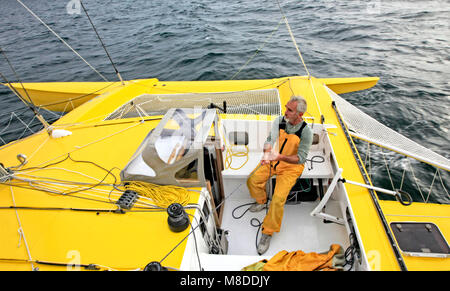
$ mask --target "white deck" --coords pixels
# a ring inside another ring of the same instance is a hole
[[[257,218],[261,223],[266,213],[265,209],[258,213],[247,212],[241,219],[232,218],[232,211],[240,205],[254,201],[250,196],[244,179],[227,179],[225,183],[228,193],[235,191],[227,200],[225,204],[221,228],[228,231],[228,255],[222,255],[202,254],[201,259],[204,268],[208,270],[239,270],[246,266],[264,259],[269,259],[280,251],[285,250],[290,252],[300,250],[307,252],[327,252],[332,244],[340,244],[344,249],[348,247],[349,243],[345,226],[334,223],[324,223],[322,219],[312,217],[310,213],[320,201],[308,202],[292,205],[285,205],[285,211],[281,231],[273,235],[269,249],[263,256],[259,256],[256,250],[256,235],[259,228],[251,226],[250,219]],[[326,207],[325,212],[340,217],[339,202],[330,200]],[[235,216],[240,216],[249,206],[245,206],[235,212]],[[262,236],[259,231],[258,240]]]
[[[340,244],[345,250],[349,245],[348,231],[345,224],[329,223],[324,223],[323,219],[311,216],[311,213],[319,203],[319,199],[312,202],[302,202],[298,204],[286,204],[282,224],[281,231],[273,235],[269,249],[263,256],[259,256],[256,250],[256,236],[259,228],[251,225],[250,221],[256,217],[261,223],[266,215],[266,210],[256,213],[248,212],[240,219],[233,218],[232,213],[235,208],[254,201],[250,196],[246,183],[248,177],[260,162],[263,151],[254,144],[263,144],[271,124],[266,123],[267,133],[261,134],[264,130],[253,130],[254,124],[249,122],[233,123],[233,130],[244,130],[249,133],[249,145],[248,162],[240,167],[246,160],[245,156],[234,156],[232,160],[232,167],[239,170],[226,169],[222,173],[225,196],[225,201],[221,229],[228,231],[228,250],[227,255],[201,254],[201,261],[205,270],[240,270],[244,267],[264,259],[269,259],[282,250],[290,252],[300,250],[304,252],[327,252],[332,244]],[[318,185],[318,179],[322,180],[325,190],[335,174],[332,165],[336,161],[330,157],[332,151],[328,137],[321,125],[314,125],[314,132],[319,135],[320,142],[312,146],[308,158],[319,162],[312,163],[308,161],[302,174],[301,179],[312,179],[314,187]],[[323,212],[342,219],[346,206],[343,194],[326,200],[327,204]],[[237,209],[234,216],[241,216],[250,205]],[[261,231],[258,235],[258,243],[261,236]],[[259,135],[252,138],[256,131]]]
[[[331,244],[337,243],[343,246],[347,245],[348,240],[346,233],[345,226],[332,223],[325,223],[320,219],[310,216],[310,213],[318,203],[316,202],[302,202],[301,204],[293,205],[285,205],[285,209],[281,231],[273,235],[269,249],[265,255],[272,256],[282,250],[291,251],[301,250],[305,252],[320,252],[327,251]],[[255,218],[262,222],[266,213],[265,209],[258,213],[247,212],[241,219],[234,219],[231,215],[232,210],[236,207],[245,203],[252,202],[252,198],[245,201],[239,200],[229,200],[225,207],[225,211],[222,223],[222,228],[229,231],[228,239],[229,243],[228,255],[258,255],[256,250],[255,241],[258,228],[250,225],[250,219]],[[337,210],[338,204],[330,202],[326,209],[328,213]],[[243,213],[249,206],[239,209],[239,214]],[[259,239],[261,236],[261,232],[259,232]]]

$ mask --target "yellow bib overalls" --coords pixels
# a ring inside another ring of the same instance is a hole
[[[269,235],[280,231],[284,210],[284,205],[290,191],[302,173],[304,168],[304,164],[292,164],[282,161],[277,161],[264,165],[259,165],[251,174],[247,181],[247,185],[251,196],[260,204],[266,203],[267,199],[266,190],[266,184],[270,176],[276,175],[276,183],[271,203],[267,214],[263,222],[262,229],[262,233]],[[286,123],[281,122],[280,125],[278,144],[280,147],[280,154],[287,155],[296,155],[300,141],[301,132],[306,124],[305,121],[301,127],[295,134],[289,134],[285,132]]]

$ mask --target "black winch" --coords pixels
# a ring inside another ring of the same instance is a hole
[[[178,203],[173,203],[167,208],[169,229],[170,228],[173,232],[180,232],[184,230],[188,227],[190,222],[187,214],[184,209],[182,205]]]
[[[168,269],[160,264],[159,262],[155,261],[153,261],[146,265],[143,271],[168,271]]]

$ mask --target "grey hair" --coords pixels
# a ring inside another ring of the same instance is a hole
[[[305,99],[301,96],[292,96],[290,100],[288,101],[291,102],[293,101],[297,102],[297,112],[301,113],[305,113],[307,110],[307,103]]]

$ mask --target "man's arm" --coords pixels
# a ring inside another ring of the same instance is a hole
[[[273,147],[273,146],[278,139],[279,133],[279,126],[280,122],[283,117],[284,116],[279,116],[273,121],[270,133],[269,134],[264,145],[264,148],[266,148],[266,145],[269,144]]]
[[[305,163],[312,144],[313,138],[313,133],[311,129],[307,126],[306,126],[302,133],[300,144],[299,143],[297,154],[298,159],[298,163],[301,164]]]
[[[280,116],[275,119],[272,124],[271,130],[264,144],[263,151],[264,154],[262,159],[261,160],[261,164],[263,165],[267,164],[271,161],[270,159],[274,156],[270,153],[273,152],[273,147],[276,142],[277,142],[279,133],[279,126],[280,122],[283,117],[284,116]]]
[[[298,164],[299,160],[299,157],[296,155],[288,155],[278,154],[278,158],[277,161],[282,161],[293,164]]]

